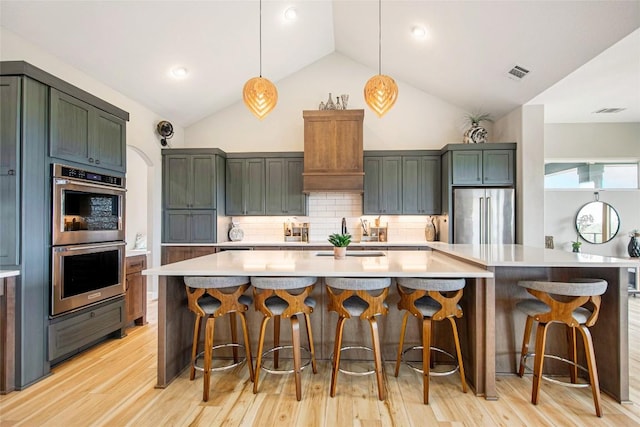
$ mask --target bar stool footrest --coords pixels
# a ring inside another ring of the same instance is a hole
[[[349,370],[343,368],[339,368],[340,372],[348,375],[357,376],[364,376],[374,374],[376,370],[372,370],[361,372]],[[369,347],[362,346],[345,346],[340,349],[340,352],[352,350],[363,350],[371,352],[374,350]],[[333,360],[333,354],[332,352],[329,359]],[[345,362],[341,358],[340,363]]]
[[[282,369],[276,369],[268,368],[264,366],[265,359],[265,355],[266,355],[275,351],[293,349],[293,345],[286,345],[284,346],[280,346],[274,347],[262,353],[262,365],[260,368],[266,372],[273,374],[281,375],[294,373],[296,371],[293,369],[286,370]],[[310,350],[304,347],[300,347],[301,352],[307,353],[305,354],[309,356],[307,358],[303,358],[304,362],[301,367],[301,371],[311,363],[311,354]]]
[[[233,362],[232,364],[216,367],[211,367],[210,372],[222,371],[226,370],[231,369],[242,364],[246,362],[246,353],[244,357],[237,362]],[[218,349],[230,347],[241,348],[246,352],[245,346],[241,344],[229,343],[224,344],[220,344],[212,346],[212,352]],[[198,364],[198,360],[202,360],[204,356],[204,351],[197,354],[196,359],[194,362],[194,369],[200,372],[204,372],[204,368],[202,364]]]
[[[449,358],[455,362],[452,369],[445,371],[434,371],[430,370],[429,375],[432,376],[445,376],[453,374],[459,371],[459,365],[455,356],[452,354],[440,348],[431,346],[430,349],[431,351],[435,351],[445,355]],[[415,365],[405,359],[405,354],[411,351],[423,350],[423,346],[413,346],[406,349],[402,352],[401,359],[405,364],[416,372],[423,373],[423,369]]]
[[[590,387],[590,383],[572,383],[564,381],[559,380],[547,375],[542,375],[543,379],[552,383],[568,387],[577,388],[583,388]],[[582,371],[588,373],[588,369],[583,366],[576,363],[568,359],[555,355],[549,354],[545,354],[543,357],[560,361],[576,367]],[[523,364],[524,362],[525,370],[529,373],[533,373],[533,369],[526,365],[527,358],[535,357],[535,353],[528,353],[524,356]]]

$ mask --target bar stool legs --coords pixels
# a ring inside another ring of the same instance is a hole
[[[599,279],[581,279],[572,282],[522,281],[517,284],[523,287],[537,299],[526,299],[517,303],[517,308],[527,314],[525,326],[518,375],[523,376],[525,368],[524,361],[529,355],[529,342],[534,320],[538,322],[536,332],[531,403],[538,404],[545,357],[550,357],[569,363],[569,374],[571,383],[575,386],[591,386],[596,416],[601,417],[602,413],[599,383],[592,338],[588,328],[596,323],[599,312],[602,294],[606,291],[607,282]],[[548,328],[553,323],[564,323],[568,350],[568,358],[564,359],[554,355],[545,355]],[[587,368],[579,367],[577,356],[577,329],[580,333],[584,345]],[[589,372],[589,384],[578,384],[578,368]],[[567,300],[559,301],[554,295],[571,297]],[[545,377],[551,381],[562,384],[564,382]]]
[[[309,296],[317,279],[313,277],[254,277],[250,280],[254,286],[255,309],[263,314],[260,331],[253,389],[254,394],[258,392],[260,369],[267,369],[262,366],[264,354],[272,351],[273,355],[274,370],[266,370],[272,373],[293,373],[295,378],[296,398],[299,402],[302,396],[301,377],[303,367],[302,363],[299,314],[304,314],[313,374],[317,373],[317,368],[311,328],[310,315],[316,302]],[[275,372],[279,366],[279,350],[285,348],[292,348],[294,369],[290,371]],[[292,346],[280,347],[280,325],[282,317],[289,318],[291,323],[292,337]],[[274,347],[266,352],[264,350],[264,342],[268,321],[273,318],[274,322]]]
[[[401,299],[398,304],[398,308],[405,311],[402,322],[394,375],[398,376],[403,353],[404,340],[409,316],[413,315],[418,319],[421,330],[422,345],[404,350],[422,349],[422,370],[410,365],[415,370],[421,372],[423,380],[423,404],[429,404],[430,376],[436,374],[431,372],[431,341],[433,322],[448,319],[451,325],[454,344],[456,349],[457,367],[450,371],[441,373],[439,375],[447,375],[459,370],[461,380],[462,392],[467,393],[467,387],[457,327],[455,319],[462,316],[462,310],[458,303],[462,296],[462,290],[465,285],[464,279],[434,279],[412,278],[397,278],[398,290]],[[450,297],[441,292],[454,293]],[[453,359],[453,355],[445,353]],[[434,349],[444,352],[445,351],[435,348]]]

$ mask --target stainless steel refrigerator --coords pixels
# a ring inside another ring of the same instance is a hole
[[[461,189],[454,189],[453,206],[453,243],[465,243],[510,244],[515,243],[515,204],[514,189],[500,188],[465,188]]]

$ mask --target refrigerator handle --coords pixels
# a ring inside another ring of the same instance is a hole
[[[491,197],[487,197],[486,200],[486,210],[487,222],[486,220],[487,226],[486,232],[487,236],[486,239],[487,243],[491,244],[492,243],[491,239],[492,235],[492,216]]]
[[[485,208],[484,197],[480,197],[479,199],[480,215],[480,234],[479,232],[480,240],[480,244],[482,244],[486,243],[486,229],[485,212]]]

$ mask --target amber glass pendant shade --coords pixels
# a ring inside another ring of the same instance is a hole
[[[395,81],[390,77],[386,75],[378,74],[369,79],[364,88],[364,97],[367,104],[380,118],[389,111],[395,103],[398,95],[398,87]]]
[[[270,81],[262,77],[255,77],[246,82],[243,89],[243,99],[245,104],[254,115],[261,120],[275,108],[278,98],[278,94],[276,86]]]

